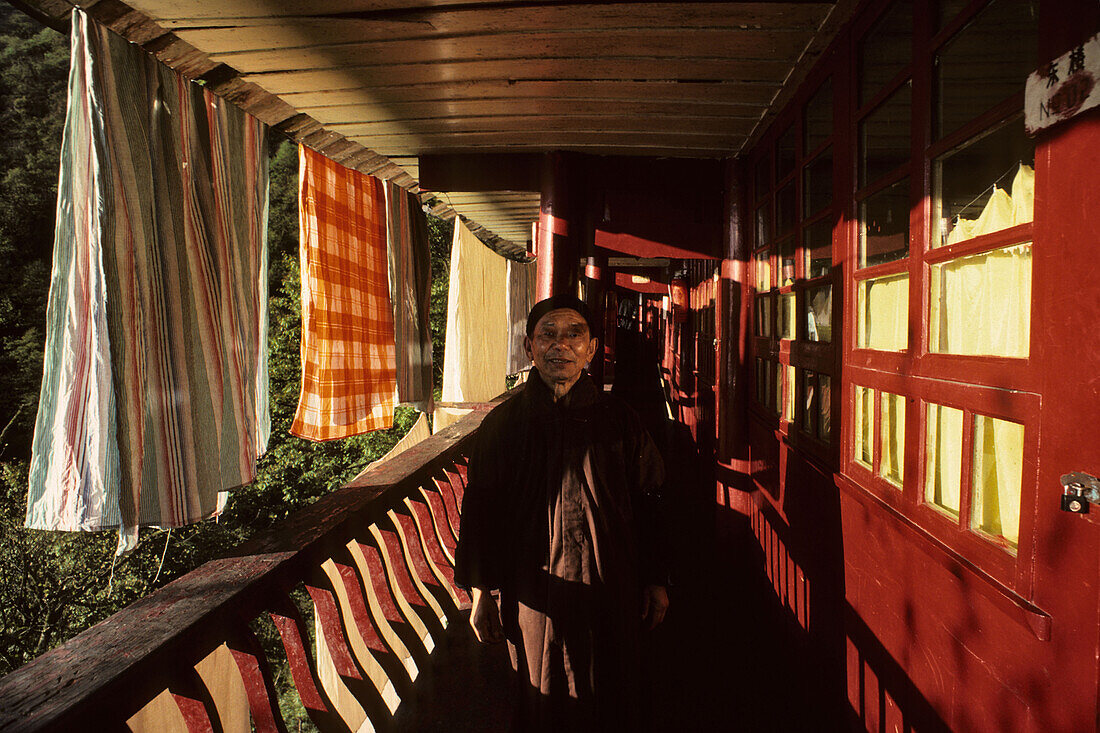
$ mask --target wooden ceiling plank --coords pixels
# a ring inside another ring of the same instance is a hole
[[[725,31],[690,31],[614,32],[570,32],[464,37],[425,41],[384,41],[365,44],[326,45],[248,52],[203,48],[212,59],[251,73],[380,65],[391,66],[447,62],[452,63],[489,60],[506,60],[595,58],[606,59],[629,58],[716,60],[795,59],[813,36],[808,32],[778,32],[745,30]]]
[[[316,70],[249,73],[247,69],[241,69],[243,79],[254,82],[275,95],[305,89],[368,87],[376,89],[413,84],[485,80],[545,80],[552,79],[632,81],[722,80],[773,82],[778,90],[789,71],[789,64],[779,60],[659,59],[654,58],[620,59],[554,59],[450,62],[446,63],[336,68]]]
[[[679,133],[697,135],[726,135],[730,134],[747,135],[753,131],[756,119],[697,118],[687,115],[677,117],[665,116],[626,116],[616,115],[505,116],[444,118],[435,120],[332,124],[323,118],[319,120],[328,128],[349,136],[368,137],[494,133],[514,133],[518,135],[551,131],[586,131],[646,133]]]
[[[329,17],[319,14],[225,18],[167,18],[161,22],[168,28],[191,29],[194,34],[211,34],[209,40],[218,42],[225,26],[269,28],[274,46],[294,42],[294,29],[305,29],[306,33],[325,32],[331,43],[389,38],[417,38],[426,35],[458,35],[515,31],[553,31],[564,27],[580,29],[730,28],[814,30],[818,28],[832,3],[802,3],[795,7],[788,4],[711,2],[707,3],[621,3],[527,6],[522,8],[465,6],[457,8],[425,8],[417,11],[360,18],[348,13]]]
[[[283,99],[300,109],[358,103],[364,100],[379,104],[423,103],[432,105],[461,100],[531,100],[613,102],[617,101],[702,103],[709,104],[768,104],[780,88],[778,83],[743,82],[689,83],[674,81],[589,81],[549,80],[513,81],[497,79],[493,80],[463,81],[378,88],[307,88],[283,93]]]
[[[760,104],[716,104],[703,102],[623,100],[609,106],[607,100],[596,101],[560,99],[467,99],[445,101],[402,103],[367,103],[336,106],[298,106],[299,110],[329,124],[344,124],[362,122],[378,123],[401,120],[414,120],[418,121],[459,117],[542,115],[589,115],[613,113],[620,115],[675,116],[758,119],[761,113]]]

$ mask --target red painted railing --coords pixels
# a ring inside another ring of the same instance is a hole
[[[254,731],[286,733],[274,683],[278,643],[265,645],[256,632],[257,619],[271,618],[300,701],[318,730],[350,730],[321,681],[317,648],[308,641],[313,621],[295,599],[308,595],[329,664],[377,731],[392,729],[397,701],[413,699],[417,675],[451,623],[461,623],[460,611],[468,607],[469,597],[453,583],[453,561],[469,443],[491,405],[484,405],[464,419],[356,479],[243,546],[232,557],[212,561],[168,585],[0,680],[0,731],[127,730],[126,721],[167,689],[189,731],[227,731],[226,717],[249,720],[242,709],[227,714],[219,695],[194,667],[224,644],[239,673]]]

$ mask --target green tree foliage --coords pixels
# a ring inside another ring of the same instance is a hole
[[[8,672],[169,581],[214,558],[342,484],[391,448],[415,421],[416,412],[400,407],[393,428],[342,441],[312,443],[288,435],[300,384],[300,284],[298,258],[297,153],[291,142],[272,142],[269,235],[269,363],[271,382],[272,436],[253,483],[232,492],[226,512],[217,522],[210,521],[175,530],[144,530],[138,548],[124,559],[111,563],[118,536],[110,532],[91,534],[54,533],[24,530],[29,454],[42,370],[45,314],[53,236],[58,161],[66,99],[68,39],[31,21],[5,3],[0,3],[0,170],[0,348],[0,675]],[[432,258],[432,331],[436,346],[436,386],[440,385],[451,225],[429,217]]]

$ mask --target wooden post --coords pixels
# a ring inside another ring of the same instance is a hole
[[[555,294],[568,292],[577,293],[579,260],[584,249],[580,242],[585,227],[580,217],[572,178],[577,162],[575,158],[561,152],[552,152],[544,155],[541,173],[541,199],[537,249],[537,298],[541,300]]]
[[[716,320],[716,336],[718,340],[717,409],[717,452],[720,461],[734,465],[747,464],[747,390],[748,370],[747,355],[751,293],[748,279],[750,252],[747,236],[745,206],[745,167],[740,159],[727,160],[725,195],[726,225],[724,235],[724,257],[722,261],[716,307],[719,316]]]

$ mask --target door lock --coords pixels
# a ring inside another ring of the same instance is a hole
[[[1063,487],[1063,495],[1061,499],[1061,510],[1081,514],[1089,513],[1089,504],[1100,504],[1100,479],[1089,474],[1078,472],[1071,472],[1061,476],[1060,480]]]

